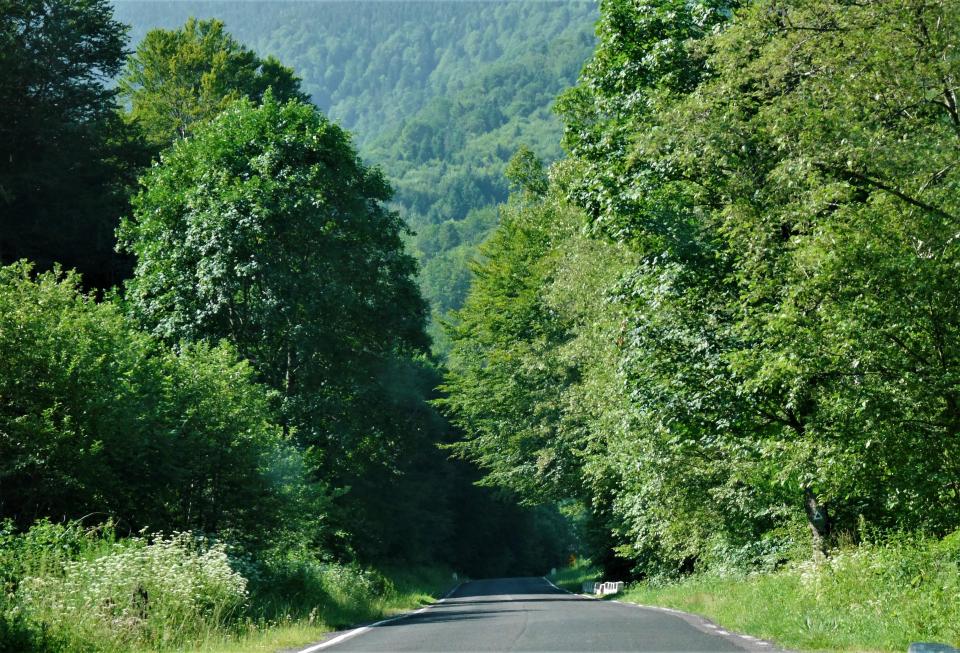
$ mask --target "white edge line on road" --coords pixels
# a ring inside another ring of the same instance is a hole
[[[600,600],[596,598],[596,597],[584,594],[578,594],[557,586],[545,576],[542,576],[542,579],[546,581],[553,588],[566,593],[577,596],[593,600]]]
[[[313,653],[321,650],[361,634],[379,626],[413,616],[422,613],[435,606],[442,603],[458,589],[460,588],[463,583],[459,583],[438,601],[415,611],[399,615],[348,631],[330,640],[313,645],[298,651],[298,653]]]
[[[657,606],[651,606],[624,601],[612,600],[610,602],[642,609],[661,611],[676,614],[689,623],[691,618],[718,635],[725,636],[724,638],[730,640],[736,637],[744,639],[757,646],[772,647],[772,643],[747,635],[729,632],[710,622],[700,615],[679,610]],[[594,600],[601,600],[596,597],[583,594],[578,594],[557,586],[547,576],[541,577],[551,586],[556,589],[570,594]],[[304,651],[300,653],[310,653]],[[711,631],[703,631],[710,633]]]

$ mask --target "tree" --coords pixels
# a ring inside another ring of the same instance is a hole
[[[389,379],[384,377],[385,361],[398,353],[419,351],[428,344],[423,329],[425,306],[412,279],[416,264],[402,249],[403,224],[397,214],[383,207],[391,192],[378,170],[365,167],[354,152],[348,135],[309,105],[294,101],[281,105],[268,91],[260,107],[245,99],[233,103],[222,115],[198,127],[192,138],[177,142],[143,179],[143,190],[134,200],[134,215],[121,225],[121,245],[137,258],[135,276],[126,290],[134,312],[151,331],[171,343],[228,340],[255,367],[261,380],[278,391],[286,426],[295,428],[301,444],[327,450],[328,462],[346,469],[388,455],[387,439],[374,425],[365,405]]]
[[[262,545],[269,542],[275,529],[292,527],[299,512],[315,506],[293,498],[311,494],[298,489],[304,482],[297,454],[284,439],[269,403],[269,391],[253,381],[253,370],[227,346],[189,346],[173,352],[142,332],[111,302],[98,303],[80,292],[76,273],[47,272],[32,278],[28,263],[0,268],[0,358],[4,363],[0,387],[0,518],[13,518],[23,527],[42,517],[77,518],[93,513],[102,518],[110,517],[127,529],[196,529]]]
[[[543,164],[530,149],[525,146],[521,146],[505,167],[504,174],[511,184],[513,192],[525,191],[535,196],[545,194],[548,189],[548,180]]]
[[[521,502],[534,505],[562,501],[575,502],[588,509],[590,520],[604,535],[593,542],[597,561],[607,561],[611,557],[609,508],[622,471],[608,460],[608,448],[624,421],[623,385],[617,372],[617,337],[622,332],[620,306],[610,301],[610,292],[636,261],[624,247],[588,239],[581,233],[582,213],[564,199],[559,189],[570,172],[569,166],[557,164],[551,172],[557,184],[538,194],[528,186],[518,190],[501,210],[502,222],[481,248],[482,259],[473,266],[474,278],[467,299],[447,331],[452,343],[443,389],[448,395],[437,401],[463,431],[463,438],[451,447],[458,455],[477,464],[485,473],[482,484],[509,489]],[[515,159],[527,183],[545,183],[542,164],[523,150]]]
[[[948,36],[959,18],[953,3],[870,3],[860,6],[823,2],[683,3],[660,0],[642,3],[612,1],[605,6],[597,53],[560,107],[567,122],[566,143],[580,172],[567,193],[587,211],[594,233],[628,245],[645,257],[630,293],[634,307],[623,363],[636,409],[657,419],[631,433],[636,468],[654,470],[674,459],[682,471],[710,462],[685,504],[732,501],[746,519],[718,522],[709,510],[684,520],[741,545],[803,515],[818,553],[828,548],[832,531],[855,531],[858,518],[886,527],[949,529],[958,520],[955,460],[955,292],[950,285],[955,239],[955,67]],[[623,491],[624,518],[642,542],[657,536],[663,501],[644,500],[644,482]],[[701,561],[709,546],[687,548]],[[667,446],[652,449],[661,436]]]
[[[125,206],[128,186],[132,183],[132,169],[140,158],[136,135],[125,128],[115,116],[115,90],[108,83],[122,68],[127,28],[113,19],[111,3],[106,0],[65,0],[57,3],[40,0],[3,0],[0,4],[0,214],[0,261],[9,262],[28,257],[47,269],[56,261],[85,272],[88,285],[103,287],[119,281],[126,267],[114,254],[114,229]]]
[[[129,58],[119,82],[120,95],[130,104],[128,119],[138,124],[150,142],[158,148],[191,133],[196,123],[209,120],[236,99],[245,96],[258,103],[269,87],[276,99],[282,102],[293,99],[308,102],[310,98],[300,90],[300,81],[291,70],[272,57],[262,59],[230,36],[221,21],[190,18],[183,27],[176,30],[155,29],[150,31]]]
[[[742,283],[744,308],[739,328],[749,346],[730,359],[747,390],[760,399],[763,415],[792,446],[781,467],[803,494],[815,541],[829,535],[830,527],[851,530],[857,518],[885,527],[948,530],[960,521],[955,461],[959,434],[956,425],[957,306],[955,285],[957,206],[955,81],[960,74],[950,53],[960,14],[953,3],[872,3],[862,6],[798,2],[771,11],[772,2],[745,8],[729,32],[717,38],[711,65],[717,76],[699,91],[696,106],[686,101],[672,120],[679,124],[698,116],[696,127],[673,140],[680,160],[700,156],[697,168],[710,171],[710,184],[729,199],[721,222]],[[859,70],[851,80],[843,71]]]

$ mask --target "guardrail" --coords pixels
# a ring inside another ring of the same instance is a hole
[[[614,582],[596,582],[588,581],[583,583],[582,588],[583,593],[588,593],[598,595],[603,595],[616,594],[622,591],[624,587],[624,583],[622,581]]]

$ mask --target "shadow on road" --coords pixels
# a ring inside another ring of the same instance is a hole
[[[456,610],[442,609],[442,605],[438,607],[426,612],[402,619],[379,624],[376,628],[389,628],[401,626],[421,626],[425,624],[433,624],[454,621],[460,622],[485,619],[504,616],[513,613],[531,612],[527,610]]]

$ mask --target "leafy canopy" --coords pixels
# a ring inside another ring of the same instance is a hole
[[[1,0],[0,5],[0,215],[0,262],[10,263],[25,257],[47,270],[57,262],[83,271],[88,284],[104,287],[117,282],[124,266],[115,259],[113,233],[126,201],[126,189],[134,179],[128,162],[139,158],[136,136],[115,116],[117,91],[110,83],[123,66],[128,29],[114,19],[109,0]]]
[[[268,91],[260,107],[245,99],[233,103],[220,117],[198,127],[193,137],[175,144],[143,179],[143,190],[134,201],[134,215],[121,225],[122,245],[138,259],[127,294],[135,313],[152,332],[169,341],[230,341],[255,367],[264,382],[281,392],[287,421],[299,427],[302,440],[313,445],[354,431],[335,426],[337,420],[357,419],[352,403],[371,382],[371,368],[396,351],[416,351],[426,346],[423,325],[425,307],[412,279],[415,263],[402,249],[403,224],[398,215],[383,206],[391,191],[379,172],[362,165],[346,134],[311,106],[295,101],[282,104]]]
[[[235,100],[245,96],[258,103],[269,87],[279,101],[293,100],[308,101],[308,97],[300,89],[300,80],[274,57],[262,58],[227,34],[221,21],[190,18],[183,27],[175,30],[154,29],[150,31],[127,60],[119,85],[120,96],[129,103],[129,119],[139,124],[149,141],[157,146],[162,146],[177,138],[183,138],[191,132],[195,124],[213,117]]]

